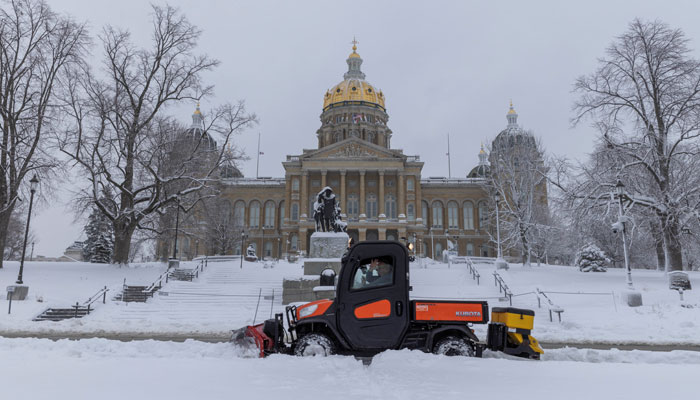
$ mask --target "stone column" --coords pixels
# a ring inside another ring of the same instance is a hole
[[[384,205],[385,207],[384,192],[384,171],[379,171],[378,192],[378,215],[385,214],[385,210]]]
[[[286,176],[286,182],[285,191],[286,189],[285,198],[285,216],[283,224],[287,225],[290,219],[291,215],[291,206],[292,182],[293,176]]]
[[[397,173],[398,196],[397,203],[398,209],[397,215],[406,214],[405,205],[405,188],[404,183],[405,177],[401,171]]]
[[[379,228],[378,231],[378,240],[386,240],[386,228]]]
[[[420,175],[414,176],[415,202],[415,206],[416,218],[423,218],[423,224],[427,226],[427,220],[426,222],[427,216],[422,216],[422,192],[420,180]]]
[[[359,228],[358,231],[359,235],[358,236],[360,242],[362,242],[366,240],[366,228]]]
[[[326,170],[322,170],[321,173],[321,188],[322,188],[326,187],[327,177],[327,172]]]
[[[347,215],[346,190],[346,171],[341,169],[340,174],[340,201],[341,213],[345,213]]]
[[[301,223],[301,215],[306,214],[308,218],[309,208],[307,191],[308,179],[308,172],[303,170],[302,175],[300,193],[300,212],[299,210],[300,221]]]
[[[365,172],[366,171],[363,170],[359,171],[360,177],[360,181],[359,185],[360,189],[360,195],[359,193],[360,199],[360,207],[359,214],[365,214],[366,216],[365,201]]]

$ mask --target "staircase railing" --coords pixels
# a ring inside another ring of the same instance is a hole
[[[142,291],[147,296],[152,297],[154,292],[162,288],[164,279],[166,284],[168,282],[170,270],[168,269],[160,275],[152,284]]]
[[[473,263],[470,258],[467,258],[467,265],[469,269],[469,271],[472,276],[473,280],[476,280],[478,286],[480,283],[480,275],[478,271],[474,266]]]
[[[548,297],[544,291],[542,291],[538,288],[536,288],[536,292],[538,303],[538,308],[541,308],[541,300],[544,299],[546,303],[546,307],[548,308],[549,312],[550,322],[553,322],[553,318],[552,313],[557,313],[559,321],[561,323],[561,313],[565,311],[563,308],[557,305]]]
[[[87,299],[82,305],[83,307],[87,307],[87,313],[89,314],[91,310],[91,305],[100,298],[101,295],[102,299],[102,303],[105,304],[106,302],[106,297],[107,293],[109,290],[106,285],[105,287],[101,289],[96,293]],[[77,307],[76,309],[76,316],[77,314]],[[76,305],[78,304],[77,302]]]
[[[504,294],[505,298],[509,299],[509,303],[512,307],[512,300],[513,294],[503,279],[497,271],[494,271],[493,273],[495,280],[495,286],[499,286],[499,292]]]

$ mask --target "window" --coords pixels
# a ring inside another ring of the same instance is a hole
[[[377,198],[375,194],[371,193],[367,195],[366,204],[366,216],[369,218],[376,218],[377,216]]]
[[[441,202],[439,201],[435,201],[432,205],[432,227],[438,228],[442,228],[443,226],[443,206]]]
[[[429,217],[428,210],[428,203],[425,201],[423,201],[422,204],[422,212],[423,224],[427,226],[428,226],[428,221]]]
[[[481,245],[481,256],[484,257],[489,257],[488,249],[486,245]]]
[[[279,206],[279,225],[280,227],[283,226],[285,217],[285,203],[286,202],[282,201]]]
[[[299,190],[299,178],[293,178],[292,181],[292,191],[298,192]]]
[[[415,181],[413,177],[407,177],[406,183],[407,189],[407,191],[414,191],[415,189]]]
[[[442,256],[442,246],[439,242],[435,244],[435,254],[433,255],[433,259],[436,260],[440,259]]]
[[[397,218],[396,199],[394,195],[390,194],[389,194],[385,196],[385,213],[388,219],[395,219]]]
[[[367,182],[367,186],[370,187],[376,187],[377,185],[377,181],[375,180],[368,180]]]
[[[483,230],[487,230],[488,228],[488,209],[486,204],[487,203],[483,201],[479,203],[478,207],[479,229]]]
[[[407,218],[410,222],[411,221],[415,220],[415,207],[413,203],[408,203],[407,208]]]
[[[357,216],[359,211],[358,204],[358,196],[355,194],[350,194],[348,197],[347,209],[346,211],[348,216],[358,217]]]
[[[258,201],[254,201],[250,203],[249,216],[249,227],[254,228],[258,228],[260,225],[260,204]]]
[[[269,227],[271,228],[275,226],[275,205],[273,201],[267,201],[265,204],[264,227]]]
[[[457,229],[459,228],[458,223],[458,205],[455,201],[451,201],[449,202],[448,203],[448,225],[449,229]]]
[[[394,266],[392,257],[379,257],[362,260],[353,273],[353,278],[351,290],[362,290],[390,286],[393,282]],[[391,312],[391,304],[389,304],[386,316],[389,316]],[[375,310],[375,314],[369,316],[366,318],[377,318]]]
[[[298,221],[299,217],[299,207],[298,203],[293,203],[291,206],[291,216],[290,216],[292,221]]]
[[[474,230],[474,207],[472,202],[468,201],[463,204],[463,220],[465,230]]]
[[[245,203],[240,200],[235,203],[234,208],[234,225],[238,227],[243,227],[245,223]]]
[[[294,233],[291,237],[290,242],[291,250],[296,251],[298,248],[298,236],[295,234]]]
[[[311,181],[312,187],[320,187],[320,185],[321,181],[317,179],[314,179]]]
[[[272,253],[273,243],[269,241],[265,243],[264,250],[264,257],[272,257]]]
[[[310,195],[309,200],[309,210],[307,216],[308,217],[313,217],[314,211],[314,204],[317,200],[317,195]]]
[[[466,251],[466,255],[469,256],[474,256],[474,245],[471,243],[467,243]]]
[[[394,187],[395,183],[394,179],[387,179],[385,182],[386,187]]]

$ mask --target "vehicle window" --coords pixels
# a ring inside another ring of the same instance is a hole
[[[352,283],[351,290],[355,290],[368,289],[388,286],[393,283],[394,269],[394,265],[392,257],[387,256],[383,257],[375,257],[367,259],[361,261],[354,274]]]

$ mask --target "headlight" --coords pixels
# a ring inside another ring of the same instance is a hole
[[[299,309],[298,314],[299,312],[299,318],[303,318],[308,316],[312,314],[317,310],[318,306],[319,305],[316,304],[309,306]]]

